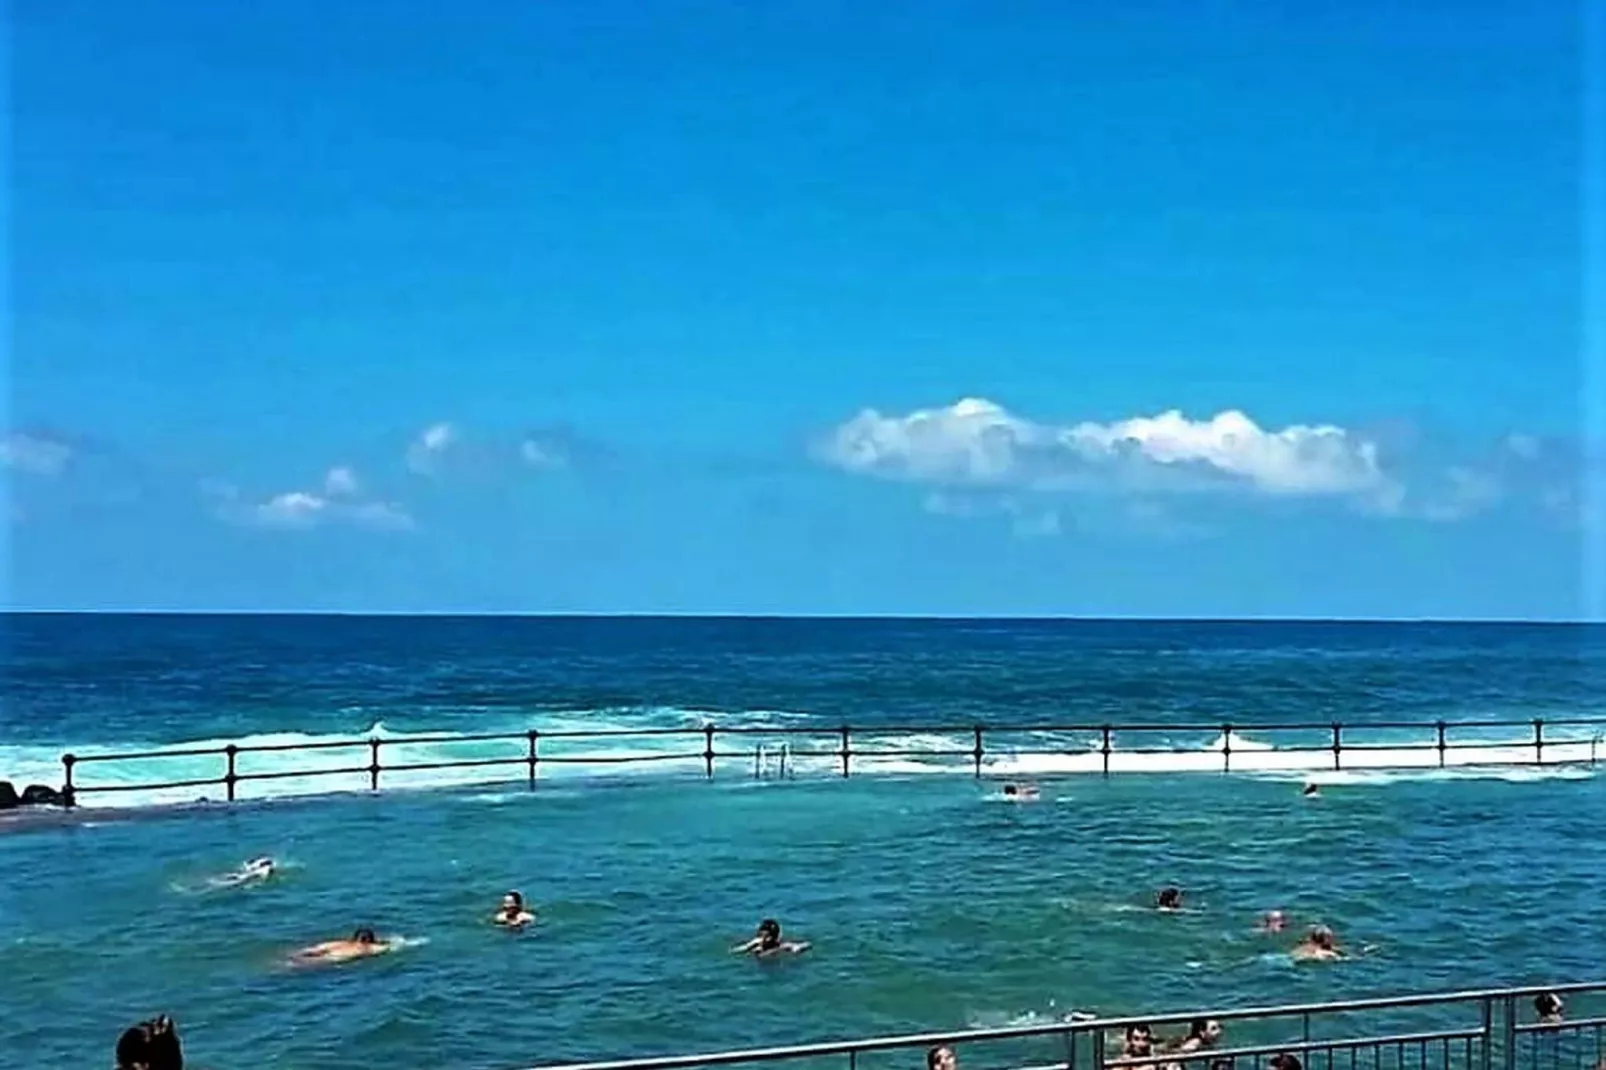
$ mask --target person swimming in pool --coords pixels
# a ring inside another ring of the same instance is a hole
[[[239,869],[209,881],[215,887],[233,887],[267,880],[275,874],[277,865],[274,859],[268,856],[260,856],[247,861]]]
[[[376,956],[395,950],[399,943],[393,940],[380,940],[372,928],[358,928],[349,939],[328,941],[308,947],[294,953],[290,958],[290,964],[301,966],[327,964],[340,964],[358,959]]]
[[[523,927],[535,921],[535,917],[526,907],[522,895],[517,891],[509,891],[503,897],[499,908],[492,919],[494,924],[515,929]]]
[[[939,1045],[928,1049],[926,1056],[926,1064],[927,1070],[957,1070],[957,1062],[955,1054],[951,1047],[944,1045]]]
[[[1256,927],[1257,932],[1267,934],[1282,933],[1286,928],[1287,920],[1285,912],[1279,909],[1275,909],[1265,913],[1260,920]]]
[[[1306,782],[1301,791],[1302,797],[1318,797],[1320,793],[1319,786],[1313,782]]]
[[[1158,892],[1156,898],[1156,909],[1163,912],[1176,912],[1183,909],[1183,891],[1177,886],[1167,886]]]
[[[1289,952],[1294,959],[1306,961],[1330,961],[1345,958],[1345,953],[1336,945],[1336,936],[1332,929],[1325,925],[1318,925],[1311,928],[1305,937]]]
[[[761,921],[756,929],[754,937],[732,948],[732,952],[738,954],[750,954],[756,957],[768,957],[780,954],[792,954],[804,952],[810,949],[811,943],[804,941],[782,941],[780,923],[771,917]]]
[[[1122,1047],[1122,1057],[1128,1059],[1147,1058],[1153,1054],[1154,1040],[1152,1027],[1147,1023],[1138,1023],[1126,1027]]]
[[[1037,786],[1032,784],[1021,784],[1007,783],[1002,787],[1002,792],[1005,797],[1013,801],[1033,801],[1039,799],[1039,790]]]

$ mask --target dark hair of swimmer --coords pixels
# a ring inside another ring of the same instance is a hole
[[[511,901],[513,909],[522,909],[524,905],[524,901],[522,895],[517,891],[510,891],[505,894],[505,898]]]
[[[781,934],[781,927],[779,922],[771,917],[761,920],[757,928],[757,934],[763,947],[769,948],[779,945]]]
[[[1272,1058],[1269,1063],[1271,1070],[1303,1070],[1302,1064],[1298,1057],[1289,1053],[1279,1053]]]
[[[1157,900],[1157,905],[1162,908],[1176,909],[1182,905],[1182,892],[1180,888],[1173,886],[1167,886],[1158,893]]]
[[[372,944],[377,942],[377,938],[373,929],[364,927],[356,930],[353,935],[353,941],[360,944]]]
[[[1535,997],[1533,1003],[1536,1012],[1541,1018],[1552,1017],[1560,1014],[1563,1005],[1561,1000],[1554,992],[1544,992]]]
[[[1302,790],[1302,795],[1309,796],[1315,795],[1319,793],[1318,785],[1314,783],[1307,783]]]
[[[926,1062],[927,1070],[954,1070],[956,1063],[956,1059],[952,1049],[944,1045],[938,1045],[930,1048],[926,1054]]]
[[[1006,784],[1003,788],[1003,794],[1007,796],[1013,796],[1018,794],[1019,790],[1017,786],[1012,784]]]

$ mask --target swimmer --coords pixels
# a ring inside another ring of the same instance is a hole
[[[1175,886],[1167,886],[1159,891],[1156,897],[1156,909],[1163,912],[1173,912],[1180,911],[1183,907],[1183,894],[1181,889]]]
[[[1268,1063],[1269,1070],[1303,1070],[1302,1064],[1298,1057],[1290,1053],[1277,1053]]]
[[[114,1054],[116,1070],[181,1070],[183,1064],[182,1045],[174,1022],[165,1014],[128,1028],[120,1037],[116,1045]]]
[[[807,951],[811,946],[810,942],[782,941],[780,924],[776,919],[763,919],[758,926],[753,938],[732,948],[732,953],[741,954],[750,954],[756,957],[767,957],[784,953],[793,954]]]
[[[1123,1040],[1122,1057],[1128,1059],[1147,1058],[1153,1054],[1153,1028],[1147,1023],[1139,1023],[1127,1027]]]
[[[955,1053],[949,1046],[939,1045],[929,1049],[926,1055],[926,1062],[927,1070],[956,1070],[957,1064]]]
[[[271,857],[263,856],[248,860],[238,870],[208,881],[214,887],[234,887],[260,881],[266,881],[275,874],[277,864]]]
[[[1306,782],[1303,787],[1301,793],[1302,797],[1316,797],[1320,794],[1318,785],[1313,782]]]
[[[1539,1024],[1549,1025],[1560,1024],[1563,1019],[1564,1002],[1560,996],[1553,992],[1544,992],[1535,997],[1533,1003]]]
[[[1286,916],[1283,910],[1272,910],[1265,913],[1256,927],[1258,933],[1272,934],[1283,932],[1286,927]]]
[[[534,915],[526,909],[522,895],[517,891],[510,891],[503,896],[499,908],[492,920],[495,925],[518,929],[536,920]]]
[[[1019,785],[1007,782],[1003,787],[1002,792],[1005,797],[1015,801],[1032,801],[1039,799],[1039,790],[1036,785],[1028,784]]]
[[[372,928],[360,928],[348,939],[328,941],[305,948],[293,954],[289,960],[292,965],[340,964],[357,959],[380,955],[395,950],[398,942],[379,940]]]
[[[1195,1019],[1190,1024],[1188,1034],[1175,1045],[1173,1051],[1190,1052],[1213,1048],[1218,1044],[1222,1035],[1222,1028],[1218,1021],[1211,1019]]]
[[[1289,952],[1294,959],[1308,961],[1329,961],[1343,958],[1346,954],[1336,946],[1336,937],[1332,929],[1324,925],[1318,925],[1311,928],[1307,935]]]

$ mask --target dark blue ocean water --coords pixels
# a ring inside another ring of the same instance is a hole
[[[1078,1008],[1108,1013],[1598,976],[1606,792],[1590,767],[1410,769],[1374,756],[1423,738],[1398,722],[1573,720],[1606,717],[1606,629],[1571,626],[1105,622],[102,617],[6,617],[0,777],[59,782],[59,756],[181,743],[322,741],[379,734],[396,753],[503,755],[502,744],[406,743],[411,736],[604,727],[799,729],[891,728],[880,748],[942,743],[930,726],[1151,723],[1174,755],[1134,756],[1131,775],[1088,776],[1087,738],[1051,737],[1064,755],[1013,755],[1002,741],[979,782],[967,764],[865,754],[846,781],[795,757],[804,776],[755,780],[748,736],[705,782],[700,761],[546,770],[536,791],[454,771],[412,777],[441,790],[352,796],[0,833],[0,1016],[35,1066],[104,1058],[120,1025],[163,1009],[179,1018],[202,1064],[332,1068],[425,1065],[480,1067],[1029,1020]],[[1322,773],[1322,797],[1301,799],[1299,763],[1276,749],[1306,739],[1277,725],[1340,720],[1378,749],[1357,768]],[[1376,950],[1332,968],[1297,967],[1249,927],[1273,906]],[[360,924],[416,941],[389,958],[315,974],[283,971],[284,953]],[[817,943],[809,957],[769,969],[724,952],[768,913]],[[290,861],[284,878],[251,891],[196,893],[197,882],[264,852]],[[541,910],[539,930],[513,939],[483,921],[507,887],[521,887]],[[674,738],[588,744],[570,753],[640,757],[702,748]],[[1165,918],[1144,908],[1156,886],[1184,884],[1198,912]],[[1034,776],[1044,798],[1020,807],[999,801],[997,775]],[[1465,734],[1520,762],[1525,729],[1488,727]],[[1220,723],[1259,773],[1220,775]],[[80,770],[101,785],[149,779],[138,768],[110,763]],[[1578,755],[1598,728],[1551,728]],[[309,787],[275,780],[241,786],[253,798]],[[306,759],[270,753],[252,757],[263,772]],[[215,776],[216,757],[186,759],[186,775]],[[90,801],[140,804],[158,796],[133,791]]]

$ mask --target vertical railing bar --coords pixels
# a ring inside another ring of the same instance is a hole
[[[842,774],[845,778],[848,774],[848,755],[852,753],[848,746],[848,739],[849,733],[847,725],[842,725]]]
[[[78,759],[74,753],[65,753],[62,758],[64,770],[64,778],[62,792],[63,806],[70,809],[75,806],[74,767]]]
[[[533,790],[537,782],[539,755],[538,751],[539,731],[532,729],[527,734],[528,787]]]
[[[370,781],[370,791],[377,791],[379,786],[379,777],[381,769],[379,759],[381,740],[377,737],[371,737],[369,741],[370,749],[370,763],[369,767]]]
[[[237,765],[238,748],[236,744],[230,743],[225,747],[226,763],[225,784],[227,801],[231,802],[236,801]]]
[[[1517,1016],[1515,998],[1509,995],[1502,998],[1502,1067],[1506,1070],[1515,1070],[1517,1058],[1517,1049],[1515,1028]]]
[[[1331,726],[1332,736],[1333,768],[1336,772],[1341,769],[1341,754],[1342,746],[1341,739],[1342,727],[1341,723],[1334,721]]]
[[[1101,727],[1102,772],[1105,777],[1110,776],[1111,740],[1112,728],[1108,723]]]
[[[983,726],[979,724],[974,727],[974,777],[980,779],[982,772],[983,752]]]
[[[1481,999],[1481,1021],[1482,1045],[1480,1055],[1481,1070],[1491,1070],[1493,1054],[1492,1050],[1493,1040],[1493,999],[1486,996]]]
[[[1535,765],[1543,765],[1543,748],[1545,744],[1543,737],[1543,718],[1535,718],[1533,722],[1534,732]]]
[[[1231,752],[1232,724],[1224,724],[1222,729],[1223,733],[1223,757],[1224,761],[1223,772],[1230,772],[1231,768],[1230,763]]]
[[[1447,724],[1443,719],[1436,722],[1437,740],[1438,762],[1440,768],[1444,768],[1446,764],[1446,756],[1447,742],[1446,738]]]
[[[711,723],[704,725],[703,731],[705,744],[703,755],[705,762],[705,778],[711,780],[713,777],[714,745],[715,726]]]

